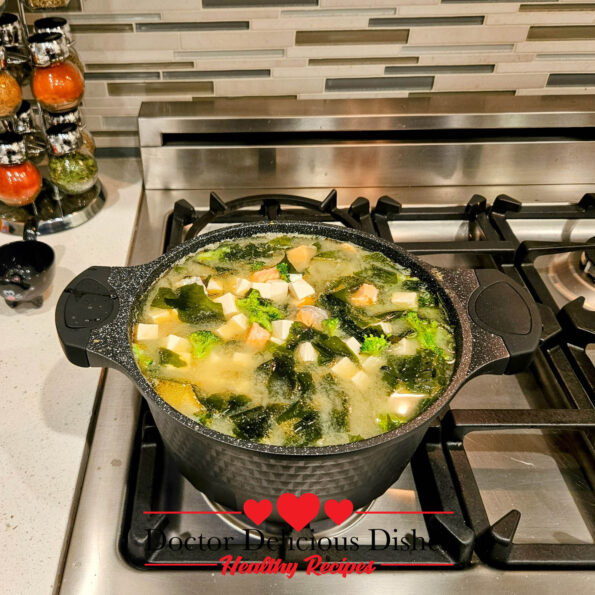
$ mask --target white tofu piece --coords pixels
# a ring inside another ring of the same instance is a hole
[[[272,334],[273,338],[279,339],[283,343],[287,338],[290,331],[292,325],[294,321],[290,320],[276,320],[271,322],[272,330]]]
[[[297,359],[305,363],[311,362],[315,362],[317,359],[317,353],[314,347],[311,342],[304,342],[299,344],[296,350],[296,355]]]
[[[191,352],[192,347],[190,341],[182,337],[180,337],[174,334],[171,334],[166,337],[165,342],[165,346],[166,348],[179,354],[182,352]]]
[[[337,376],[344,379],[351,379],[359,371],[356,365],[347,357],[342,357],[336,364],[332,366],[331,371]]]
[[[266,283],[270,286],[269,293],[270,291],[270,299],[276,302],[283,302],[287,299],[288,293],[289,284],[283,280],[274,280]]]
[[[397,355],[404,356],[409,356],[413,355],[417,352],[418,346],[418,342],[414,340],[406,338],[401,339],[398,343],[391,348],[391,352]]]
[[[367,373],[363,370],[359,370],[351,377],[351,381],[360,389],[364,389],[369,385],[370,379]]]
[[[388,336],[392,334],[392,326],[387,322],[381,322],[373,326],[379,327],[384,335]]]
[[[232,357],[232,361],[236,366],[246,368],[253,367],[254,363],[254,358],[251,354],[247,353],[235,352]]]
[[[203,287],[204,287],[204,283],[201,278],[202,277],[196,276],[190,276],[182,279],[178,281],[175,285],[177,288],[187,285],[193,284],[197,284]]]
[[[348,339],[343,342],[352,350],[355,355],[359,354],[361,347],[360,343],[353,337],[349,337]]]
[[[289,284],[289,290],[292,296],[299,301],[300,301],[307,297],[314,295],[315,291],[313,287],[307,282],[302,278],[301,278]]]
[[[278,345],[282,345],[285,341],[276,337],[272,336],[271,335],[270,341]]]
[[[211,278],[208,283],[206,288],[208,293],[211,294],[222,293],[223,291],[223,286],[221,282],[213,278]]]
[[[298,273],[290,273],[289,276],[289,282],[291,283],[300,279],[304,276],[303,275]]]
[[[136,339],[139,341],[157,339],[159,335],[159,324],[152,324],[138,323],[136,329]]]
[[[267,299],[271,299],[271,287],[270,283],[265,283],[253,282],[251,284],[252,288],[259,291],[261,297]]]
[[[226,318],[230,318],[239,312],[236,303],[236,299],[233,294],[229,292],[219,297],[214,299],[213,298],[213,302],[221,304],[223,309],[223,313]]]
[[[252,283],[246,279],[242,278],[237,278],[233,285],[233,292],[236,296],[241,297],[245,296],[252,287]]]
[[[150,311],[149,316],[154,324],[160,324],[172,322],[177,322],[178,320],[177,309],[157,309]]]
[[[418,409],[420,400],[426,398],[427,394],[415,393],[407,393],[393,392],[389,398],[389,409],[402,418],[407,419],[415,415]]]
[[[396,292],[393,292],[391,296],[391,303],[400,308],[411,310],[412,309],[417,309],[418,305],[418,296],[417,292],[405,291],[400,291]]]
[[[373,373],[380,369],[383,364],[383,360],[381,358],[374,356],[368,356],[362,363],[362,367],[365,371],[369,373]]]
[[[241,313],[234,316],[222,326],[217,329],[214,333],[226,341],[233,339],[243,334],[247,331],[249,324],[247,317]]]

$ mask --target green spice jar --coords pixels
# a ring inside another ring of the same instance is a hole
[[[58,189],[67,194],[83,194],[92,188],[97,180],[98,169],[96,160],[88,149],[83,146],[80,130],[74,124],[61,124],[50,127],[47,131],[48,142],[50,147],[49,168],[50,179]]]

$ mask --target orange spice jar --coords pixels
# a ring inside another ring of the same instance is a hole
[[[16,79],[5,69],[6,65],[6,53],[4,47],[0,46],[0,118],[2,118],[13,115],[20,106],[22,98],[22,91]]]
[[[35,201],[42,187],[42,178],[38,170],[33,163],[27,159],[26,145],[22,136],[15,133],[0,134],[0,200],[9,206],[22,207]]]
[[[61,112],[69,110],[77,106],[80,102],[84,93],[84,80],[79,68],[68,59],[69,53],[68,46],[63,35],[58,33],[38,33],[29,37],[29,46],[35,68],[33,73],[31,87],[35,97],[43,108],[52,112]]]

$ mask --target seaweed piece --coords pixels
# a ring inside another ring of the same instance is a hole
[[[338,319],[342,330],[347,334],[353,336],[360,342],[364,340],[365,331],[363,327],[368,326],[367,322],[361,325],[355,321],[359,320],[361,324],[361,318],[354,313],[353,308],[334,293],[328,293],[320,296],[318,301],[321,306],[330,312],[331,316]]]
[[[283,236],[278,236],[268,241],[269,245],[275,248],[286,248],[290,247],[293,243],[293,238],[284,234]]]
[[[401,426],[405,421],[401,419],[397,416],[389,413],[385,413],[380,415],[376,420],[378,425],[383,432],[387,432],[397,428]]]
[[[270,360],[266,361],[257,368],[257,374],[264,376],[269,394],[272,398],[280,400],[284,399],[293,394],[297,381],[296,374],[294,368],[294,361],[291,354],[277,352],[275,356]]]
[[[159,360],[161,365],[170,365],[178,368],[187,366],[187,363],[175,352],[165,348],[159,348]]]
[[[209,320],[224,319],[222,305],[211,301],[208,297],[203,286],[195,283],[181,286],[173,296],[163,294],[156,297],[163,301],[168,307],[177,309],[179,319],[183,322],[195,324]]]
[[[300,439],[300,445],[303,446],[311,445],[322,437],[322,428],[318,411],[310,408],[302,417],[299,421],[294,424],[293,429],[295,433]]]
[[[361,435],[357,434],[358,435],[349,435],[349,441],[350,443],[357,442],[364,440],[364,439]]]
[[[331,410],[330,415],[330,424],[332,428],[338,431],[347,431],[348,429],[349,413],[347,408],[339,408]]]
[[[413,392],[426,394],[434,396],[448,384],[453,366],[447,363],[437,352],[427,349],[421,349],[413,356],[387,356],[387,365],[382,367],[383,379],[392,391],[401,386]]]
[[[166,302],[166,298],[174,299],[178,296],[172,289],[164,287],[160,287],[157,292],[151,303],[152,307],[163,309],[171,309],[174,307]]]
[[[335,336],[331,337],[327,336],[322,333],[318,333],[316,337],[313,339],[312,343],[318,353],[318,363],[321,365],[325,365],[329,363],[339,356],[348,357],[358,364],[359,361],[356,354],[349,348],[345,342],[338,337]]]
[[[234,425],[234,433],[236,437],[251,440],[261,440],[268,432],[271,425],[271,414],[268,410],[261,406],[252,408],[229,416]]]
[[[308,397],[312,395],[315,391],[315,387],[312,375],[310,372],[298,372],[296,375],[296,379],[295,392],[298,396],[303,397]]]
[[[217,249],[204,251],[196,255],[195,259],[199,262],[235,262],[243,260],[252,261],[272,256],[274,252],[274,248],[267,243],[249,243],[242,245],[238,243],[230,242],[222,243]]]

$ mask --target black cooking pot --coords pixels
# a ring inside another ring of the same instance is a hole
[[[184,475],[200,490],[219,503],[239,511],[247,499],[276,499],[280,494],[314,492],[321,500],[349,498],[356,508],[365,505],[382,493],[398,478],[420,443],[428,426],[469,378],[481,373],[513,374],[527,366],[538,343],[542,327],[538,310],[527,292],[498,270],[442,269],[423,263],[396,245],[361,231],[314,223],[288,223],[274,222],[230,227],[202,235],[178,246],[149,264],[123,268],[92,267],[83,272],[68,285],[58,302],[56,320],[60,341],[69,360],[80,366],[113,367],[125,373],[135,382],[146,399],[166,447]],[[131,349],[131,332],[133,319],[150,287],[178,261],[210,244],[264,233],[315,235],[355,244],[371,251],[378,251],[409,269],[429,286],[443,301],[456,336],[456,367],[450,383],[441,396],[424,412],[399,428],[360,442],[315,448],[266,445],[240,439],[211,430],[175,410],[158,395],[137,367]]]

